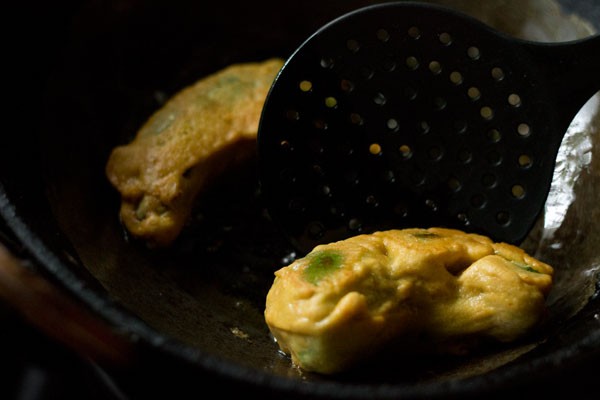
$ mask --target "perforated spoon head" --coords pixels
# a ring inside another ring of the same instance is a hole
[[[340,17],[317,31],[289,58],[274,83],[264,107],[258,137],[261,188],[270,214],[300,251],[307,252],[316,245],[363,233],[392,228],[442,226],[484,234],[497,240],[517,244],[525,238],[544,206],[552,179],[557,152],[566,129],[578,110],[600,87],[599,37],[577,42],[550,45],[521,41],[497,32],[473,18],[439,6],[407,2],[398,2],[366,7]]]

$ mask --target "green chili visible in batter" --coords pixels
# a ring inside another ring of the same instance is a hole
[[[531,267],[529,264],[523,263],[517,261],[511,260],[512,263],[518,267],[523,269],[529,272],[537,273],[541,273],[540,272]]]
[[[343,255],[336,251],[327,250],[325,251],[318,251],[308,256],[310,262],[303,272],[305,279],[309,282],[316,285],[326,276],[332,273],[336,270],[340,268],[343,262]]]

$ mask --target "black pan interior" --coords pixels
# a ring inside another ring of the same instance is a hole
[[[291,369],[289,359],[279,354],[263,320],[264,300],[273,278],[273,271],[287,263],[295,253],[265,213],[257,185],[255,160],[227,174],[197,203],[193,219],[171,249],[155,250],[128,238],[118,221],[119,197],[105,179],[104,166],[113,146],[129,141],[143,121],[173,93],[209,73],[235,62],[259,60],[274,56],[286,57],[313,31],[336,16],[371,2],[363,1],[318,2],[230,1],[226,3],[149,1],[130,0],[99,2],[74,1],[52,9],[47,5],[30,21],[48,29],[48,34],[21,50],[30,79],[23,85],[17,102],[30,116],[2,145],[0,205],[8,225],[56,282],[75,295],[125,335],[205,373],[249,384],[314,396],[381,397],[433,397],[491,388],[525,381],[524,372],[551,373],[554,366],[597,353],[600,343],[597,317],[600,307],[597,273],[586,277],[581,270],[568,272],[569,256],[577,253],[587,265],[599,265],[600,255],[589,246],[589,240],[600,243],[598,230],[583,220],[581,208],[570,212],[581,228],[578,236],[565,238],[573,248],[571,252],[541,252],[550,261],[560,263],[558,277],[571,281],[565,292],[583,297],[575,301],[558,296],[549,322],[539,331],[512,346],[494,346],[468,359],[424,358],[405,360],[387,359],[341,376],[323,377]],[[590,176],[579,190],[597,194],[600,177]],[[594,208],[590,218],[600,218],[599,208]]]

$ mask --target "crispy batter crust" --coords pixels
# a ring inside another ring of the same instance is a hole
[[[487,237],[450,229],[430,228],[383,231],[318,246],[308,255],[277,271],[266,300],[265,319],[281,350],[291,355],[293,362],[304,369],[324,373],[340,372],[385,349],[406,352],[466,353],[481,340],[513,341],[527,333],[540,321],[545,311],[545,298],[551,287],[553,270],[549,265],[533,258],[516,246],[493,242]]]
[[[167,246],[176,239],[190,215],[195,198],[212,179],[234,164],[249,158],[254,153],[259,121],[265,99],[272,83],[284,61],[279,59],[270,59],[262,62],[235,64],[204,78],[177,93],[160,109],[155,112],[140,129],[132,143],[114,148],[106,165],[106,174],[110,182],[120,193],[122,199],[120,217],[124,225],[132,235],[156,246]]]

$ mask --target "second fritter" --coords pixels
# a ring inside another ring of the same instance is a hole
[[[277,73],[283,65],[283,60],[274,58],[261,62],[235,64],[204,78],[177,93],[143,125],[131,143],[113,149],[106,166],[106,173],[109,180],[120,193],[122,198],[120,218],[130,234],[156,246],[167,246],[175,240],[190,216],[194,201],[199,192],[216,176],[235,164],[247,159],[254,153],[259,121],[266,96]]]

